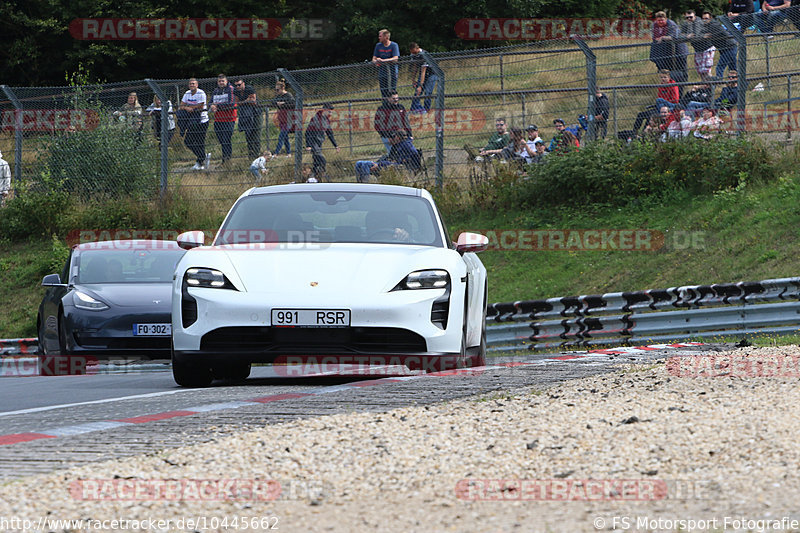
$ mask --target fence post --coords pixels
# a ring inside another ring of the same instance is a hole
[[[445,73],[431,55],[422,49],[421,53],[426,63],[438,78],[436,89],[435,122],[436,133],[435,146],[435,181],[437,189],[441,190],[443,186],[444,141],[444,121],[445,99]]]
[[[740,134],[744,132],[746,127],[746,109],[747,89],[748,85],[747,80],[747,43],[744,34],[725,16],[719,15],[717,19],[736,41],[738,50],[737,63],[737,102],[736,131]]]
[[[526,94],[522,92],[521,97],[521,127],[526,128],[524,127],[528,127],[525,125],[526,121]]]
[[[499,58],[500,83],[500,89],[503,94],[503,104],[505,105],[506,102],[505,99],[506,98],[504,90],[504,70],[503,55],[504,54],[500,53]]]
[[[278,71],[295,91],[295,111],[292,118],[293,125],[295,129],[295,180],[300,181],[302,174],[301,169],[302,165],[303,147],[303,90],[301,86],[288,70],[279,67]]]
[[[15,152],[14,161],[15,165],[14,172],[14,182],[21,182],[22,159],[23,139],[23,106],[16,96],[12,89],[6,85],[0,85],[0,86],[15,108]]]
[[[164,200],[168,185],[168,148],[169,114],[169,100],[158,84],[151,79],[144,79],[148,85],[161,102],[161,108],[160,119],[161,123],[160,138],[160,198]]]
[[[595,126],[594,122],[597,79],[596,76],[596,55],[585,42],[576,36],[572,39],[585,55],[586,63],[588,100],[587,113],[586,115],[588,123],[587,132],[587,139],[590,141],[595,140]]]

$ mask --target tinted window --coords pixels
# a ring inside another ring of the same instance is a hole
[[[77,283],[87,284],[92,283],[140,283],[171,282],[175,266],[185,252],[184,250],[136,249],[138,250],[87,250],[80,253]]]
[[[216,245],[257,242],[385,243],[442,246],[442,237],[431,204],[421,197],[381,193],[338,192],[332,191],[313,192],[309,191],[248,196],[240,200],[234,207],[215,241]]]

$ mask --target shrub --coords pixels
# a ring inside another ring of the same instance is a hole
[[[45,171],[36,182],[31,183],[23,182],[17,184],[14,198],[7,201],[6,207],[0,210],[0,238],[16,241],[25,240],[32,236],[39,237],[60,233],[63,227],[62,220],[63,214],[69,210],[73,203],[71,195],[64,189],[62,181],[55,179]]]

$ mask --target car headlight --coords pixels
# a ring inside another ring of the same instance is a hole
[[[187,286],[192,287],[235,289],[233,285],[221,271],[209,268],[190,268],[186,270],[184,279]]]
[[[73,301],[75,306],[80,309],[98,311],[108,309],[109,306],[93,297],[81,291],[78,290],[74,291],[74,297]]]
[[[450,285],[450,280],[448,272],[444,270],[423,270],[413,272],[410,274],[396,286],[394,290],[440,289],[446,288]]]

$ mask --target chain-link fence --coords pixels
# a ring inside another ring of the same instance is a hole
[[[731,31],[701,42],[683,37],[654,44],[652,38],[620,40],[576,38],[534,42],[508,47],[446,53],[404,55],[396,65],[363,63],[322,68],[196,79],[196,88],[187,80],[149,80],[91,86],[31,88],[3,87],[1,150],[12,166],[17,193],[48,180],[83,197],[178,194],[201,202],[205,209],[225,211],[234,198],[253,185],[307,180],[358,181],[377,180],[430,186],[492,174],[491,155],[501,155],[507,129],[520,138],[514,149],[530,160],[537,148],[533,142],[539,136],[546,148],[556,149],[563,130],[572,131],[581,144],[600,139],[629,139],[649,134],[659,138],[709,136],[719,130],[734,132],[745,130],[770,135],[773,140],[790,140],[798,126],[796,78],[800,73],[800,31],[787,21],[768,35],[749,29],[743,35],[721,17],[718,23]],[[408,142],[419,150],[420,157],[409,157]],[[738,79],[730,76],[734,67],[739,70]],[[530,140],[531,152],[521,146]]]

